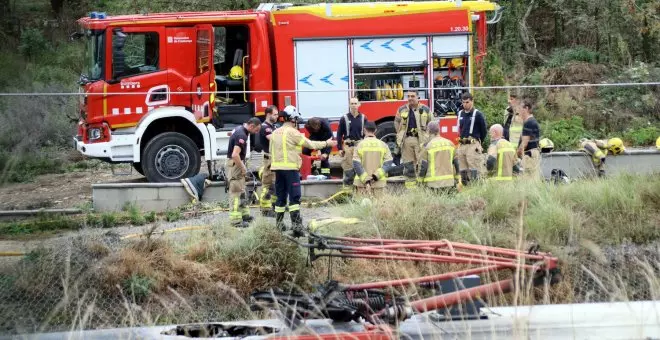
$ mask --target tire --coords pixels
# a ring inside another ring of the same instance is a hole
[[[145,175],[149,182],[176,182],[183,178],[191,177],[199,173],[201,165],[201,155],[198,147],[190,138],[183,134],[175,132],[167,132],[158,135],[148,142],[142,154],[141,163]]]
[[[144,176],[144,171],[140,162],[136,162],[138,163],[132,163],[133,168],[140,174]]]
[[[399,165],[400,161],[401,152],[399,147],[396,142],[396,132],[393,121],[389,121],[381,123],[377,127],[377,132],[376,137],[386,143],[389,147],[395,164]]]

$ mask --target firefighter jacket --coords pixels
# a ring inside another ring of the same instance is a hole
[[[487,170],[491,173],[492,178],[498,181],[509,181],[513,180],[513,174],[519,172],[517,161],[516,150],[512,143],[503,138],[497,140],[492,142],[488,149],[488,153],[486,165]]]
[[[418,137],[420,141],[426,141],[426,128],[431,118],[430,111],[426,105],[419,104],[416,110],[410,109],[409,105],[402,105],[397,111],[394,122],[397,133],[397,144],[401,147],[405,138],[409,136]],[[408,126],[412,124],[411,120],[414,120],[414,127]],[[412,112],[414,116],[410,117]]]
[[[393,165],[393,159],[389,147],[382,141],[373,136],[367,137],[358,143],[353,154],[353,166],[356,174],[355,185],[359,187],[364,187],[366,181],[375,177],[376,181],[371,183],[371,186],[375,188],[381,188],[386,186],[386,182],[387,174]]]
[[[580,145],[582,150],[586,152],[592,157],[592,161],[594,165],[598,166],[605,161],[606,156],[608,152],[607,141],[603,140],[583,140]]]
[[[451,140],[438,136],[429,141],[424,147],[421,154],[421,163],[418,178],[425,183],[426,186],[432,188],[445,188],[454,186],[459,176],[458,161],[455,157],[455,147]]]
[[[515,113],[511,107],[507,107],[505,110],[505,115],[506,117],[503,128],[504,128],[504,138],[510,142],[511,142],[514,147],[517,147],[522,133],[523,127],[523,121],[519,114]]]
[[[302,164],[302,160],[300,156],[303,147],[317,150],[328,146],[325,141],[311,141],[289,123],[285,123],[281,128],[275,130],[272,134],[270,143],[271,167],[271,171],[282,170],[299,170]]]

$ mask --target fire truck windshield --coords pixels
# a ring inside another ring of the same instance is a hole
[[[91,30],[86,35],[87,38],[85,55],[86,60],[85,65],[84,76],[90,81],[94,81],[102,79],[104,75],[104,54],[105,56],[104,48],[104,31],[97,31]]]

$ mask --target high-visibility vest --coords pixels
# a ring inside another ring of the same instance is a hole
[[[494,177],[495,180],[500,181],[509,181],[513,180],[513,168],[516,161],[516,150],[513,146],[512,143],[502,138],[496,143],[495,148],[497,155],[497,163],[496,174]]]
[[[373,175],[377,176],[379,180],[372,184],[373,187],[385,187],[386,183],[383,179],[385,179],[387,175],[383,169],[383,164],[387,161],[393,160],[388,146],[382,141],[374,137],[367,137],[358,143],[353,155],[353,161],[359,162],[364,170],[364,173],[360,176],[356,176],[356,185],[359,186],[367,180]]]
[[[422,159],[428,160],[428,168],[425,176],[423,180],[429,188],[438,188],[449,187],[453,186],[458,175],[455,171],[454,165],[455,145],[449,140],[442,137],[436,137],[428,142],[423,151]]]
[[[287,124],[275,130],[272,134],[270,143],[271,167],[271,171],[282,170],[299,170],[302,164],[302,160],[300,156],[303,146],[313,149],[320,149],[328,145],[323,141],[311,141],[304,136],[299,130]]]

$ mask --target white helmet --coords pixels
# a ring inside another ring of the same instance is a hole
[[[279,112],[280,117],[282,117],[284,121],[294,121],[298,123],[302,121],[302,118],[298,112],[297,108],[295,106],[289,105],[290,106],[286,106],[283,110]]]

